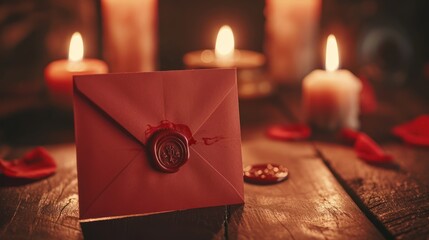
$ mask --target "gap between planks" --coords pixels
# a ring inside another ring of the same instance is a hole
[[[339,183],[341,186],[345,191],[351,198],[359,208],[367,217],[386,239],[395,239],[395,238],[388,230],[383,224],[370,210],[362,201],[359,196],[355,193],[353,189],[347,185],[346,181],[333,169],[331,165],[324,155],[323,155],[322,151],[318,149],[316,145],[312,142],[313,148],[315,152],[317,157],[321,159],[324,164],[332,174]]]

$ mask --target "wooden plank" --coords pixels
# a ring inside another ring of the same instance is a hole
[[[323,163],[316,155],[313,146],[308,142],[281,142],[267,139],[264,134],[267,119],[272,122],[284,122],[288,120],[281,117],[281,113],[270,104],[258,106],[254,104],[248,108],[241,106],[241,111],[247,111],[255,113],[241,116],[244,121],[243,127],[243,157],[244,165],[255,163],[279,163],[290,169],[289,179],[276,185],[264,186],[245,184],[245,206],[230,208],[229,223],[227,227],[229,239],[300,239],[311,238],[334,239],[382,239],[382,236],[350,198]],[[246,116],[257,116],[261,121],[259,127],[254,120],[251,126],[247,126]]]
[[[56,160],[58,167],[56,175],[35,182],[11,180],[4,177],[0,177],[0,239],[80,239],[84,238],[109,239],[140,239],[149,237],[156,238],[198,238],[223,239],[225,234],[224,227],[228,210],[224,206],[167,213],[147,216],[93,222],[80,224],[78,218],[78,198],[75,153],[75,148],[73,144],[46,147]],[[11,153],[18,156],[23,153],[24,149]]]
[[[383,145],[383,149],[393,155],[396,163],[398,164],[403,171],[407,172],[421,184],[424,185],[429,186],[429,173],[428,175],[429,167],[429,149],[415,147],[402,144],[391,143]]]
[[[31,182],[8,181],[2,177],[0,184],[0,206],[2,214],[0,216],[0,238],[14,239],[33,238],[80,239],[84,236],[88,238],[141,238],[150,236],[166,238],[173,237],[224,239],[245,238],[301,237],[340,238],[349,237],[356,238],[360,236],[377,239],[382,237],[344,192],[320,160],[315,156],[314,149],[307,143],[286,143],[270,141],[264,137],[263,132],[266,124],[286,121],[280,112],[274,111],[270,99],[248,103],[251,108],[242,107],[244,160],[245,164],[262,161],[269,157],[269,162],[277,162],[287,165],[291,171],[290,179],[278,185],[264,187],[245,184],[246,204],[242,206],[219,207],[199,209],[146,216],[78,224],[77,186],[74,145],[53,146],[48,148],[58,162],[58,172],[53,176],[40,181]],[[19,155],[23,152],[14,152]]]
[[[354,203],[319,158],[315,157],[312,148],[306,143],[284,143],[261,139],[242,142],[245,164],[264,162],[271,162],[280,163],[290,169],[290,177],[286,182],[271,186],[258,186],[245,184],[245,195],[246,203],[243,209],[236,212],[232,212],[228,229],[230,238],[267,239],[265,238],[282,239],[288,238],[295,239],[313,238],[334,239],[383,239],[381,235]]]
[[[55,175],[42,180],[33,182],[25,181],[18,181],[1,177],[0,184],[0,239],[26,239],[33,238],[40,239],[44,238],[67,239],[81,239],[82,235],[80,229],[78,219],[78,204],[77,185],[74,149],[74,145],[64,145],[48,149],[58,162],[58,169]],[[19,155],[24,151],[18,151],[13,153]]]
[[[139,217],[132,217],[108,220],[81,223],[83,234],[85,238],[92,239],[225,239],[225,232],[224,228],[227,214],[227,210],[225,206],[215,207],[172,212],[152,215]]]
[[[384,149],[395,157],[395,164],[382,166],[372,165],[368,164],[357,158],[356,154],[352,148],[323,142],[316,142],[316,146],[321,151],[321,156],[343,182],[357,202],[366,212],[372,216],[374,221],[382,229],[388,231],[389,235],[396,238],[417,239],[427,239],[429,235],[429,188],[412,171],[411,173],[400,159],[405,156],[410,157],[410,148],[406,152],[398,146],[393,146],[387,147]],[[429,170],[427,160],[424,169]],[[389,151],[393,147],[396,151]],[[429,158],[428,153],[425,160]]]
[[[429,112],[428,104],[421,98],[408,89],[404,88],[400,90],[385,90],[380,92],[380,106],[378,112],[372,116],[364,117],[362,129],[375,138],[381,144],[385,151],[394,156],[394,164],[383,166],[368,165],[357,158],[352,150],[342,151],[337,148],[333,148],[321,143],[316,144],[325,158],[333,168],[358,196],[357,200],[363,203],[374,217],[378,221],[388,230],[391,235],[397,238],[418,239],[427,239],[429,235],[429,178],[427,173],[429,169],[429,153],[427,149],[406,145],[391,135],[390,130],[393,126],[412,119],[421,114]],[[350,164],[343,164],[346,158]],[[372,118],[372,121],[368,121],[367,117]]]
[[[405,89],[384,89],[378,91],[379,107],[376,113],[368,115],[361,116],[362,130],[378,141],[386,151],[394,156],[395,164],[380,166],[370,165],[357,158],[352,147],[343,145],[336,137],[336,133],[326,134],[314,133],[313,138],[315,142],[315,146],[321,157],[361,208],[386,237],[391,237],[412,239],[416,238],[425,239],[429,237],[429,195],[428,183],[429,160],[429,150],[405,145],[390,134],[390,129],[395,125],[411,119],[423,113],[428,113],[428,104],[410,90]],[[283,106],[292,108],[296,119],[302,119],[302,110],[295,107],[301,96],[296,94],[281,94],[281,101]]]

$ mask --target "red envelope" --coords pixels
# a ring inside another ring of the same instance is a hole
[[[74,102],[80,218],[85,221],[94,218],[115,217],[146,214],[230,204],[239,204],[244,202],[243,177],[241,155],[241,146],[236,75],[235,69],[215,69],[211,70],[197,70],[74,76]],[[189,145],[189,160],[176,172],[170,173],[161,172],[153,167],[147,147],[147,131],[150,126],[155,126],[166,120],[183,126],[187,125],[197,143]],[[220,138],[215,143],[205,144],[201,139],[210,137]]]

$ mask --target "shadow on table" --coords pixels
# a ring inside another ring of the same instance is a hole
[[[243,217],[244,205],[231,205],[233,206],[228,206],[228,214],[229,212],[228,221],[228,227],[227,232],[228,230],[227,238],[225,239],[239,239],[239,227],[238,227],[243,219]]]
[[[0,143],[6,143],[13,146],[26,146],[45,145],[63,143],[70,143],[74,141],[73,112],[59,109],[50,106],[41,107],[22,111],[0,118]]]
[[[224,224],[226,219],[227,207],[223,206],[189,210],[135,217],[88,222],[81,222],[82,231],[85,239],[203,239],[224,238],[225,231]]]
[[[29,179],[15,178],[11,178],[0,174],[0,187],[16,187],[31,184],[42,180],[46,178],[50,177],[50,176],[40,179]]]

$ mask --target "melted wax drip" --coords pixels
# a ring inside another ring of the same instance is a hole
[[[225,138],[218,136],[215,137],[210,137],[212,138],[206,137],[202,138],[203,141],[205,145],[211,145]]]
[[[145,130],[145,135],[146,139],[149,139],[151,135],[155,132],[160,129],[173,129],[182,134],[188,139],[189,145],[197,144],[198,143],[195,138],[194,138],[190,129],[187,125],[183,124],[176,124],[168,120],[162,120],[159,125],[155,126],[147,125],[148,127],[146,131]],[[206,137],[202,138],[202,142],[206,145],[211,145],[225,138],[220,136],[216,136],[214,137]]]
[[[189,145],[191,145],[197,143],[197,141],[193,138],[192,133],[190,129],[187,125],[181,124],[176,124],[171,122],[167,120],[160,121],[160,125],[156,126],[152,126],[148,124],[148,128],[145,132],[146,139],[149,139],[151,135],[155,132],[160,129],[173,129],[182,134],[188,139]]]

